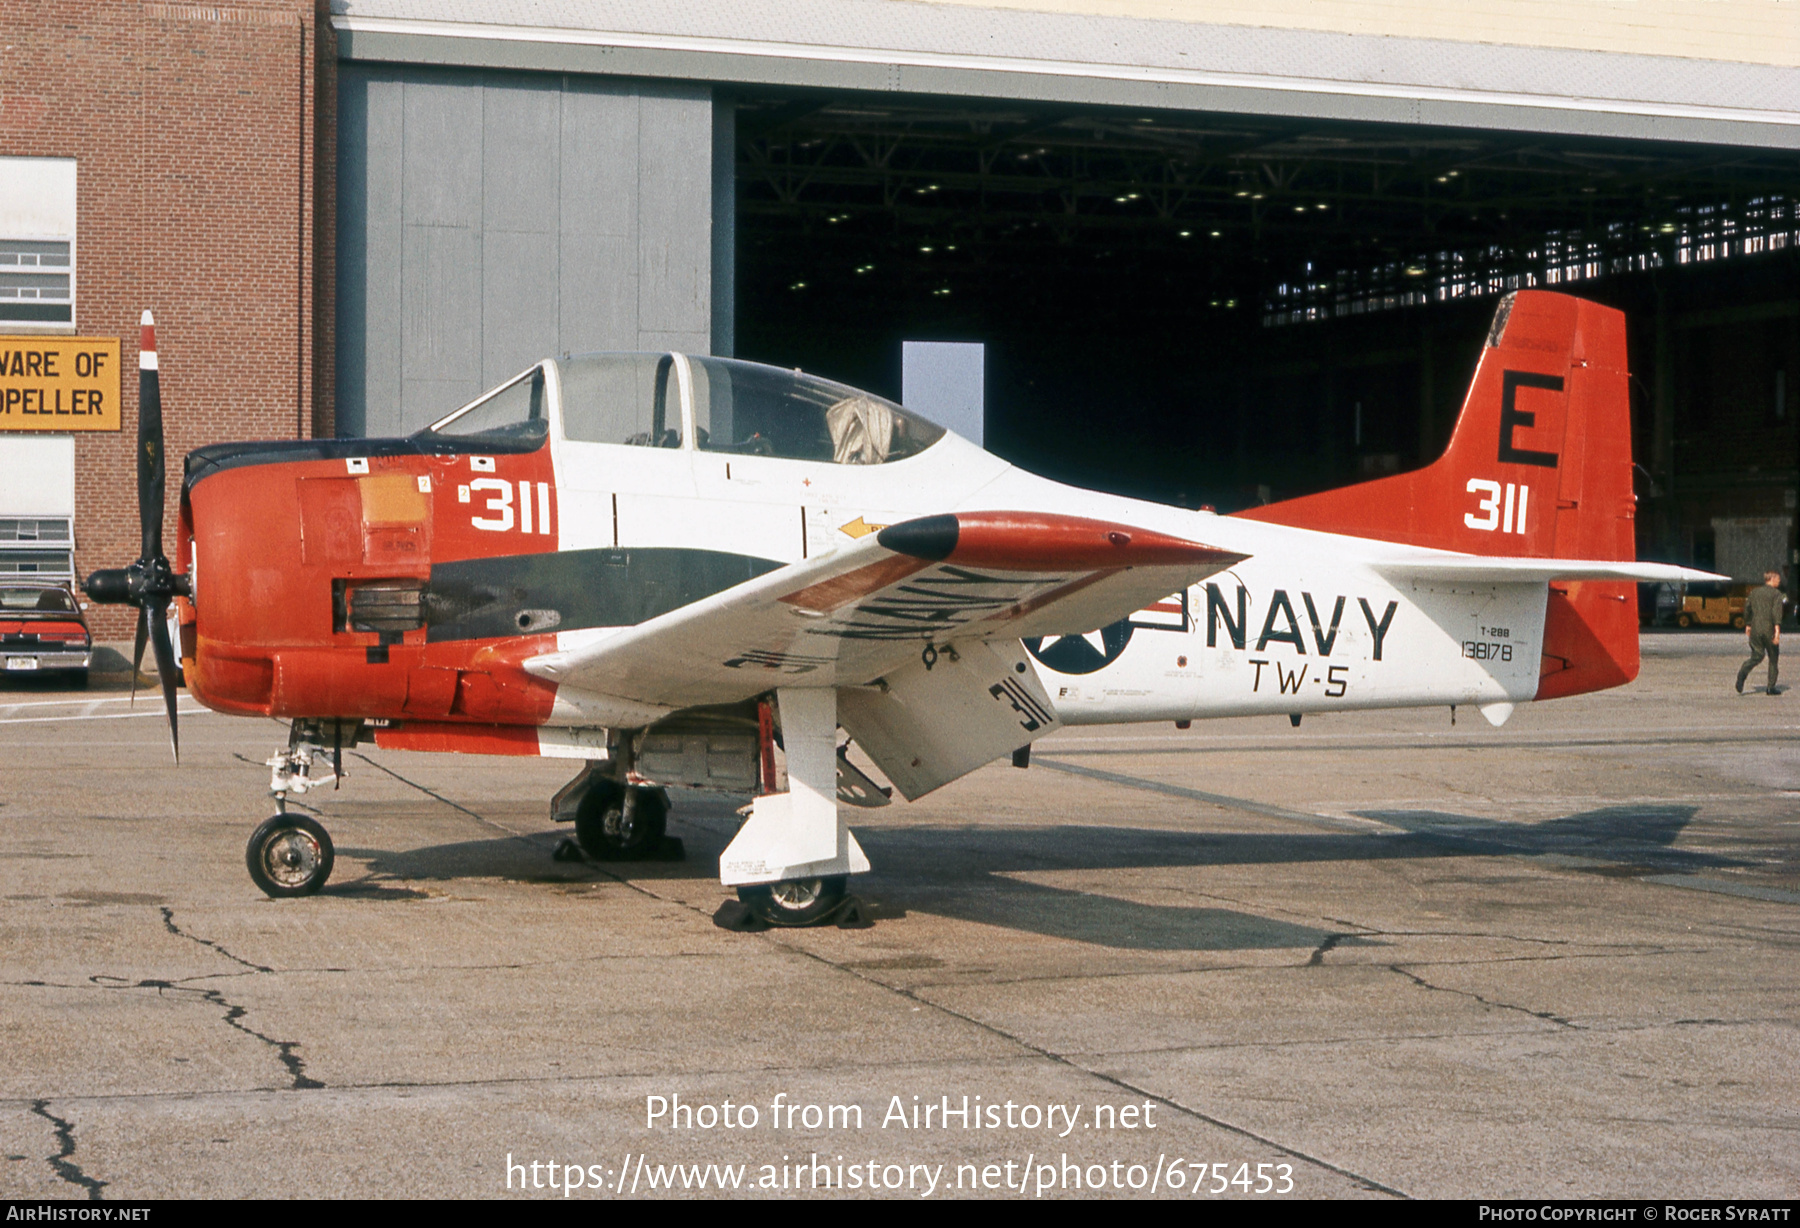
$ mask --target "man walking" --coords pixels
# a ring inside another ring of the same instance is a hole
[[[1765,584],[1752,591],[1746,599],[1746,630],[1751,656],[1741,667],[1737,675],[1736,690],[1741,694],[1749,674],[1767,655],[1769,662],[1767,695],[1778,695],[1777,682],[1781,617],[1787,600],[1781,589],[1781,574],[1777,571],[1765,572]]]

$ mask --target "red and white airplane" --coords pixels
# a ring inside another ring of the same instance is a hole
[[[215,711],[291,719],[292,741],[272,762],[279,813],[256,830],[247,852],[252,878],[272,896],[316,892],[332,869],[332,842],[314,819],[286,812],[285,797],[335,778],[322,756],[369,738],[382,748],[571,758],[582,770],[552,803],[595,859],[641,856],[662,843],[669,785],[755,793],[747,821],[721,857],[721,879],[771,922],[803,925],[831,914],[867,860],[845,822],[844,807],[888,800],[844,755],[841,728],[906,798],[917,798],[1066,724],[1473,704],[1497,725],[1517,704],[1622,685],[1638,672],[1636,581],[1698,579],[1706,573],[1635,561],[1625,328],[1620,312],[1560,294],[1525,290],[1502,300],[1448,452],[1423,470],[1224,517],[1080,490],[1030,475],[880,397],[795,371],[687,354],[591,354],[544,361],[414,436],[223,444],[187,455],[175,561],[163,556],[160,382],[148,312],[141,356],[140,562],[89,577],[89,596],[139,605],[138,653],[153,639],[174,731],[175,640],[191,694]]]

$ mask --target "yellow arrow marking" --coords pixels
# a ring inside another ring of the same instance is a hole
[[[869,524],[860,516],[854,520],[839,526],[840,530],[854,539],[859,539],[870,534],[889,527],[885,524]]]

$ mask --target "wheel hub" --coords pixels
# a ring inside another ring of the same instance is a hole
[[[771,898],[782,907],[795,910],[807,908],[817,902],[823,891],[823,883],[821,879],[813,879],[785,881],[775,884],[771,889]]]
[[[281,833],[265,846],[264,861],[271,878],[283,886],[296,887],[303,885],[316,870],[322,859],[321,849],[317,843],[305,832],[289,830]]]

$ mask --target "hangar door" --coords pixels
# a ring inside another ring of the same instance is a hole
[[[343,64],[339,84],[336,403],[338,435],[395,435],[414,431],[546,355],[587,350],[676,349],[712,353],[716,331],[729,336],[729,295],[715,318],[715,263],[730,264],[714,260],[714,105],[708,87],[553,74],[482,72],[406,66]]]

